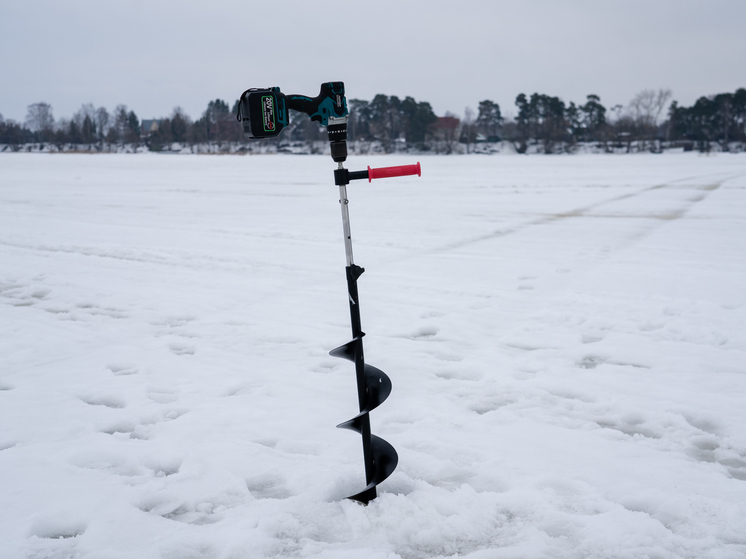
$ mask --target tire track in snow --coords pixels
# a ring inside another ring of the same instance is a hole
[[[262,261],[257,259],[224,257],[190,252],[163,251],[157,252],[134,249],[102,248],[89,246],[71,245],[52,246],[48,245],[14,242],[0,240],[0,246],[43,254],[47,253],[53,255],[61,253],[77,256],[99,258],[108,260],[159,266],[167,268],[202,270],[208,270],[218,268],[229,271],[244,272],[247,268],[256,269],[272,269],[289,270],[290,266],[270,261]]]
[[[671,183],[659,184],[644,188],[635,192],[616,196],[568,211],[542,216],[511,228],[494,230],[492,232],[445,245],[424,252],[424,254],[433,255],[450,251],[493,239],[517,233],[534,226],[550,224],[570,218],[589,217],[623,217],[641,219],[655,219],[661,221],[660,226],[667,221],[672,221],[682,217],[697,203],[705,199],[710,193],[719,188],[726,182],[739,175],[735,175],[710,184],[688,184],[681,186]],[[690,200],[687,205],[666,213],[630,215],[593,215],[589,213],[598,208],[626,200],[638,197],[654,191],[667,188],[678,189],[682,188],[704,190],[705,194],[695,200]],[[692,177],[680,181],[691,180]]]

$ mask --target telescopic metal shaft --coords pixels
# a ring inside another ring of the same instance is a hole
[[[342,216],[344,237],[346,258],[347,266],[351,266],[354,264],[353,255],[351,236],[350,220],[349,215],[347,191],[347,184],[340,184],[339,187],[341,212]],[[339,163],[339,169],[343,169],[342,163]]]

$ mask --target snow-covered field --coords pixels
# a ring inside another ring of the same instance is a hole
[[[367,362],[387,372],[395,385],[390,398],[370,415],[374,431],[398,450],[400,464],[367,508],[343,498],[364,487],[360,437],[334,427],[358,412],[353,365],[326,354],[350,338],[338,194],[329,157],[0,154],[0,557],[120,559],[367,558],[741,558],[746,556],[746,155],[629,155],[421,157],[423,176],[354,183],[349,188],[355,261],[367,270],[359,281]],[[416,162],[404,156],[358,157],[348,161],[351,170]]]

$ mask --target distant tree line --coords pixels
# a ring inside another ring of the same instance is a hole
[[[354,150],[363,151],[374,149],[386,152],[415,150],[442,153],[473,151],[478,144],[493,145],[497,142],[509,142],[518,153],[539,152],[547,153],[572,152],[580,145],[590,143],[605,151],[659,151],[665,147],[682,146],[686,149],[710,150],[716,143],[721,150],[742,149],[746,139],[746,88],[700,98],[690,107],[680,106],[676,101],[670,102],[671,90],[643,90],[625,107],[618,105],[606,109],[598,95],[589,94],[583,104],[566,103],[558,97],[538,93],[517,95],[515,102],[515,117],[505,119],[498,104],[490,100],[480,101],[476,112],[467,107],[461,119],[450,113],[437,117],[428,102],[379,94],[370,101],[349,99],[348,139]],[[106,108],[85,104],[69,119],[55,120],[51,106],[43,101],[29,105],[25,123],[0,118],[0,144],[15,149],[31,144],[49,144],[61,149],[109,150],[117,146],[144,146],[153,151],[169,149],[173,146],[218,145],[258,145],[246,141],[235,117],[238,101],[231,107],[222,99],[209,102],[201,117],[194,121],[178,106],[168,117],[142,121],[125,105],[118,105],[111,114]],[[321,152],[326,146],[325,130],[302,114],[291,111],[289,125],[281,137],[260,141],[280,151],[299,146],[312,153]]]
[[[666,129],[667,136],[673,139],[685,139],[696,143],[700,149],[709,150],[711,143],[718,142],[726,151],[731,142],[744,142],[746,130],[746,89],[740,88],[734,93],[724,93],[708,97],[700,97],[692,107],[681,107],[674,101],[669,108]]]
[[[619,105],[610,108],[615,117],[610,118],[598,95],[588,95],[585,104],[576,105],[571,101],[567,106],[560,98],[534,93],[530,98],[523,94],[516,97],[517,116],[513,121],[504,123],[503,132],[506,139],[512,142],[519,153],[525,153],[532,143],[546,153],[552,153],[560,149],[572,151],[579,142],[595,142],[607,150],[622,148],[628,151],[657,151],[666,146],[683,146],[688,149],[709,150],[716,141],[722,150],[728,151],[734,141],[742,144],[746,141],[746,89],[741,88],[734,92],[699,98],[692,107],[679,107],[676,101],[671,102],[665,121],[660,119],[671,96],[670,90],[645,90],[637,94],[626,108]]]
[[[156,151],[171,143],[193,144],[220,141],[240,141],[242,134],[227,104],[220,100],[210,101],[203,117],[193,122],[183,110],[176,107],[168,117],[151,121],[158,123],[152,129],[144,130],[142,123],[134,111],[129,110],[126,105],[118,105],[111,114],[103,107],[96,108],[91,104],[85,104],[69,119],[55,121],[50,104],[42,102],[29,105],[25,122],[21,124],[0,117],[0,143],[16,147],[24,144],[35,143],[46,143],[54,145],[61,149],[65,146],[80,146],[95,147],[123,145],[144,145]]]

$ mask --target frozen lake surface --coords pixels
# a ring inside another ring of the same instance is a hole
[[[368,270],[359,280],[366,360],[392,377],[392,396],[371,414],[372,430],[398,449],[400,464],[367,508],[343,498],[365,486],[360,437],[334,427],[357,413],[354,367],[327,354],[350,337],[340,211],[328,156],[0,155],[0,557],[11,559],[249,559],[267,557],[411,559],[439,558],[743,558],[746,554],[746,155],[500,156],[422,157],[422,177],[352,182],[349,191],[355,262]],[[349,169],[415,163],[416,157],[351,157]]]

